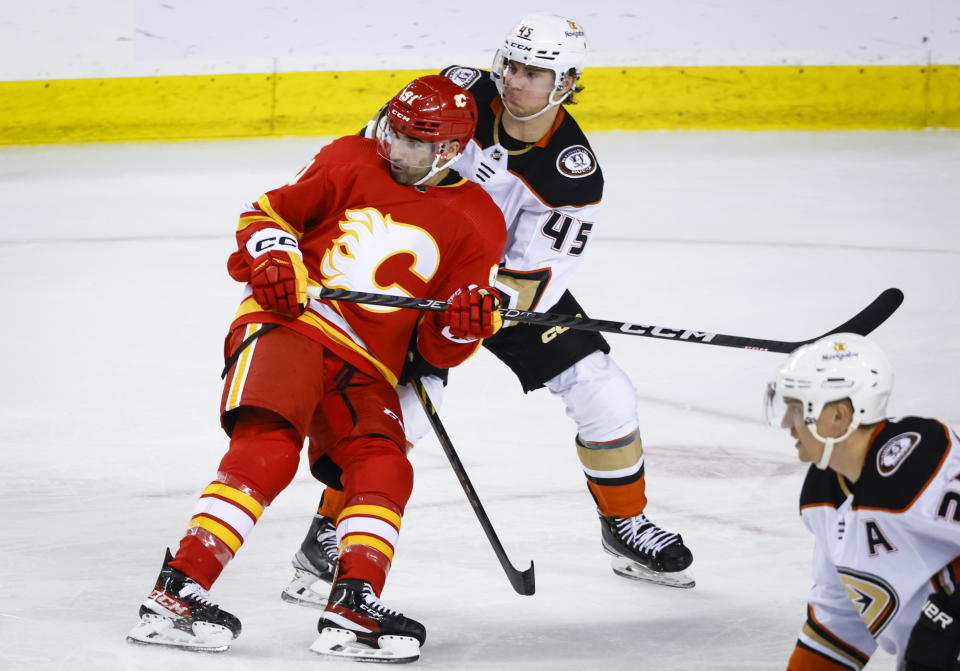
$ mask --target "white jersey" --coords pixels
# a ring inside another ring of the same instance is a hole
[[[555,124],[538,143],[523,143],[506,136],[499,121],[504,113],[501,100],[489,72],[452,65],[441,73],[471,92],[478,106],[478,124],[473,138],[453,167],[463,176],[482,185],[503,212],[507,227],[507,241],[496,285],[510,301],[508,307],[526,310],[550,311],[567,289],[586,249],[597,218],[603,191],[603,176],[596,158],[585,136],[574,119],[564,108],[560,109]],[[368,137],[373,135],[377,122],[370,122],[364,132]]]
[[[853,485],[835,471],[810,468],[801,493],[801,517],[816,539],[813,568],[814,586],[809,595],[808,615],[789,668],[861,669],[878,646],[902,661],[907,642],[927,597],[935,590],[952,591],[960,573],[960,454],[957,435],[936,419],[907,417],[882,421],[872,437],[860,479]]]
[[[489,72],[453,65],[442,73],[472,93],[478,105],[478,125],[473,139],[455,167],[459,173],[481,184],[503,211],[509,232],[502,267],[497,279],[497,287],[509,297],[511,307],[527,310],[549,311],[568,288],[585,250],[597,219],[603,190],[603,176],[596,158],[584,134],[568,111],[561,107],[555,123],[538,143],[522,143],[506,136],[501,124],[502,102]]]

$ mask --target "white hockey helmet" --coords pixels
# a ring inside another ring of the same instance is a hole
[[[886,407],[893,385],[892,367],[886,355],[877,345],[861,335],[839,332],[798,348],[790,355],[788,361],[778,370],[775,383],[771,383],[772,396],[802,401],[805,424],[816,423],[824,406],[833,401],[849,399],[860,424],[872,424],[885,418]]]
[[[503,95],[503,75],[510,60],[531,66],[551,70],[554,74],[554,89],[549,99],[549,104],[543,111],[561,102],[569,96],[573,89],[555,101],[554,96],[563,88],[565,76],[572,71],[578,77],[582,74],[587,52],[585,33],[577,22],[558,15],[539,13],[526,15],[507,35],[502,47],[498,49],[494,57],[492,75],[499,92]]]
[[[768,423],[777,426],[787,410],[783,399],[793,399],[801,402],[804,422],[813,436],[825,446],[817,465],[821,470],[828,467],[834,446],[849,437],[859,425],[877,423],[886,417],[886,406],[893,387],[892,367],[886,355],[877,345],[860,335],[848,333],[837,333],[803,346],[791,353],[788,360],[777,372],[776,380],[768,385],[766,409]],[[854,414],[844,434],[834,438],[824,438],[817,433],[816,424],[825,404],[849,398]]]

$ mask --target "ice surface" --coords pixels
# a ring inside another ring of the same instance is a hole
[[[287,139],[230,142],[0,148],[0,287],[5,302],[0,370],[0,668],[24,670],[357,668],[310,654],[317,614],[278,599],[320,490],[304,469],[270,509],[211,594],[244,622],[243,634],[223,656],[130,646],[123,641],[160,566],[165,545],[177,543],[200,490],[211,480],[226,443],[217,420],[223,336],[240,290],[223,272],[241,204],[290,179],[325,140]],[[537,595],[520,598],[508,585],[441,451],[431,438],[412,452],[417,479],[384,601],[425,623],[429,637],[418,666],[425,669],[771,670],[784,667],[804,615],[812,541],[797,518],[796,502],[804,470],[795,460],[790,440],[760,423],[760,396],[781,355],[611,335],[614,356],[637,384],[652,520],[683,535],[695,554],[693,590],[675,590],[630,582],[612,574],[573,445],[573,424],[546,390],[524,396],[508,371],[484,351],[455,372],[441,414],[506,549],[520,569],[536,562]],[[906,304],[875,334],[897,368],[891,414],[924,414],[959,424],[960,231],[955,218],[960,208],[960,133],[611,133],[592,136],[607,178],[606,215],[594,232],[574,292],[595,317],[789,340],[812,337],[844,321],[890,285],[905,290]],[[892,658],[878,653],[869,670],[893,669]]]

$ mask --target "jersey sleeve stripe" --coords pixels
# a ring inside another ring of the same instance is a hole
[[[787,671],[859,671],[863,666],[851,666],[840,662],[805,644],[799,639],[788,663]]]
[[[265,194],[258,199],[257,204],[266,214],[270,219],[286,231],[295,237],[298,241],[302,238],[303,233],[284,220],[273,208],[270,202],[268,195]]]
[[[860,668],[869,661],[869,655],[855,647],[845,642],[832,632],[818,620],[812,607],[808,605],[808,617],[803,629],[803,633],[851,663],[860,664],[855,668]]]

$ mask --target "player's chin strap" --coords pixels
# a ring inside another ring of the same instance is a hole
[[[568,92],[564,94],[558,99],[554,100],[557,91],[551,92],[546,105],[539,111],[531,115],[521,117],[514,114],[504,100],[503,102],[503,106],[507,113],[513,118],[518,121],[527,121],[538,117],[554,107],[561,104],[573,91],[572,87]]]
[[[842,436],[831,438],[824,438],[819,435],[816,430],[815,424],[808,425],[808,428],[813,437],[824,444],[824,449],[820,460],[816,463],[816,467],[821,470],[825,470],[828,467],[835,445],[847,439],[859,426],[861,422],[860,417],[852,417],[850,424]]]
[[[450,159],[441,165],[439,163],[441,155],[440,152],[436,155],[427,174],[421,179],[414,183],[414,186],[418,186],[429,180],[431,178],[437,173],[452,166],[456,162],[461,158],[462,152],[455,155]]]

